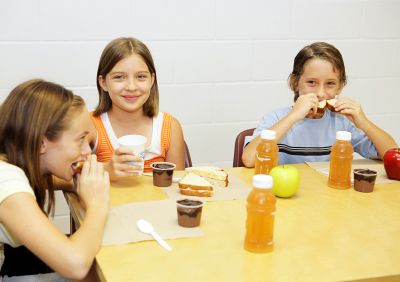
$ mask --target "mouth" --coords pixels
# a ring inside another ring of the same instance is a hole
[[[71,166],[71,167],[74,172],[74,174],[80,174],[82,170],[84,162],[82,161],[76,161],[78,162],[74,162]]]
[[[123,99],[130,101],[136,101],[140,96],[131,95],[127,95],[122,97],[125,98]]]

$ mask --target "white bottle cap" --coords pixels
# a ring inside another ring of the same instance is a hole
[[[346,141],[350,141],[351,139],[351,132],[343,131],[337,131],[336,134],[336,139],[339,140]]]
[[[276,132],[273,130],[262,130],[261,135],[261,139],[268,140],[272,140],[276,139]]]
[[[253,187],[259,188],[262,189],[271,189],[273,185],[273,180],[272,176],[263,174],[258,174],[253,176],[253,182],[252,180]]]

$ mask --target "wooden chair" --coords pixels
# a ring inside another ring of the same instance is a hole
[[[245,137],[247,136],[251,136],[253,133],[255,129],[256,128],[250,128],[252,129],[247,129],[239,133],[236,138],[234,150],[233,165],[233,167],[243,167],[244,165],[242,161],[242,154],[244,145]]]
[[[189,150],[186,142],[184,140],[185,150],[185,168],[188,167],[192,167],[192,162]]]

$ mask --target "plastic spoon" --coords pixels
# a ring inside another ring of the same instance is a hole
[[[147,221],[143,219],[139,219],[137,222],[137,226],[140,231],[144,233],[152,235],[155,240],[163,247],[168,251],[172,251],[172,249],[168,244],[168,243],[163,240],[154,230],[153,226]]]

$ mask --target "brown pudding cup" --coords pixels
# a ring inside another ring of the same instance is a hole
[[[173,177],[173,173],[176,166],[174,163],[166,162],[155,162],[151,164],[151,166],[153,170],[153,185],[159,187],[167,187],[171,186]]]
[[[182,200],[177,200],[177,206],[178,224],[183,227],[196,227],[200,225],[202,210],[202,208],[204,204],[205,203],[199,200],[185,199],[180,199]]]
[[[361,192],[368,193],[373,192],[374,188],[375,181],[377,176],[377,172],[373,170],[367,169],[354,169],[354,189],[359,192]]]

